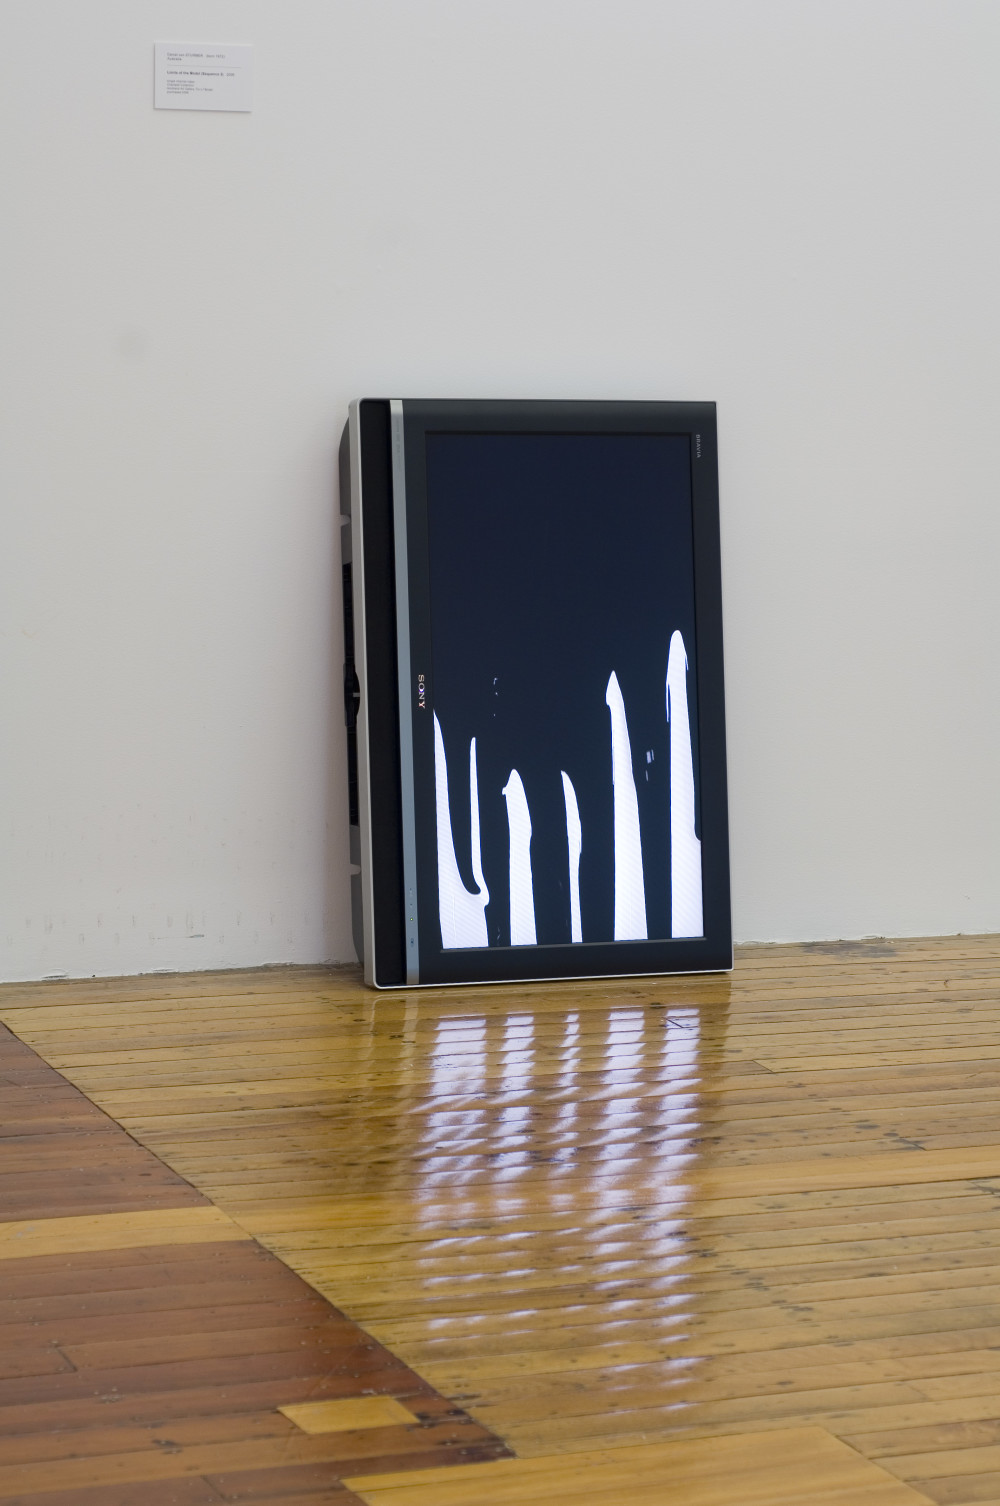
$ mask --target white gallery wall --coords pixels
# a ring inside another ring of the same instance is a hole
[[[9,0],[0,65],[3,234],[0,486],[2,757],[0,977],[10,979],[350,959],[335,449],[355,395],[716,399],[719,405],[735,930],[741,940],[1000,931],[1000,320],[1000,6],[990,0],[180,0]],[[153,110],[154,40],[249,42],[256,47],[256,101],[250,115]]]

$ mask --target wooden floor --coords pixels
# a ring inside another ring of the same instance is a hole
[[[640,1506],[902,1506],[906,1503],[1000,1503],[1000,937],[743,950],[732,977],[370,995],[349,971],[298,970],[0,988],[0,1019],[210,1203],[184,1206],[257,1240],[383,1346],[421,1384],[476,1420],[484,1453],[504,1439],[516,1457],[420,1468],[412,1455],[383,1469],[370,1457],[336,1477],[361,1500],[386,1506],[453,1506],[630,1500]],[[0,1390],[3,1446],[21,1447],[15,1404]],[[198,1443],[177,1439],[177,1479],[195,1471]],[[15,1499],[50,1506],[36,1475]],[[112,1506],[160,1506],[161,1496],[125,1493]]]

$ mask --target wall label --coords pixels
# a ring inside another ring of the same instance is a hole
[[[157,109],[174,109],[248,112],[252,109],[253,45],[156,42],[155,47],[155,75],[154,104]]]

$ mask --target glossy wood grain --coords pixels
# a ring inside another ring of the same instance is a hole
[[[627,1459],[636,1449],[689,1447],[703,1500],[743,1502],[712,1444],[746,1448],[759,1500],[845,1501],[832,1461],[858,1461],[857,1500],[989,1501],[998,1441],[987,1431],[1000,1413],[1000,1115],[1000,939],[987,937],[743,949],[733,976],[370,994],[352,971],[316,969],[41,985],[0,990],[0,1016],[162,1160],[435,1388],[513,1446],[517,1463],[468,1466],[480,1502],[535,1499],[500,1488],[537,1461],[580,1490],[596,1447],[616,1456],[616,1491],[661,1489],[666,1455]],[[813,1461],[778,1478],[779,1434]],[[364,1486],[365,1498],[388,1500],[411,1483]]]

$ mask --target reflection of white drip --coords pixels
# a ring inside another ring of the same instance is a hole
[[[582,846],[582,827],[575,790],[567,774],[561,772],[566,810],[571,916],[571,939],[573,943],[582,942],[582,926],[580,900],[579,869]]]
[[[694,937],[703,935],[701,843],[695,832],[693,763],[686,683],[688,662],[681,632],[675,630],[670,639],[666,685],[666,713],[670,728],[670,808],[672,937]]]
[[[648,939],[637,797],[624,704],[617,676],[612,672],[606,692],[606,702],[610,710],[611,722],[615,868],[614,940]]]
[[[523,783],[517,771],[513,769],[502,792],[506,799],[509,829],[510,865],[510,925],[512,945],[536,945],[536,934],[530,854],[531,822]]]
[[[479,892],[473,895],[465,886],[458,867],[450,818],[447,765],[442,733],[437,716],[434,712],[435,752],[435,779],[439,913],[443,949],[487,947],[488,937],[485,909],[489,901],[482,868],[480,837],[480,825],[475,738],[470,743],[471,851],[472,869]]]

